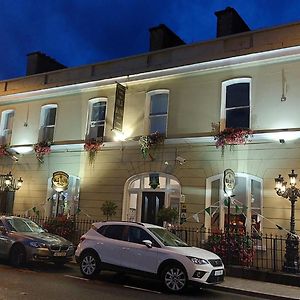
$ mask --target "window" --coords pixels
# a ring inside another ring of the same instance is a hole
[[[106,112],[106,106],[107,104],[106,99],[98,99],[100,98],[96,99],[89,100],[88,117],[88,121],[86,138],[89,139],[102,140],[104,135],[105,124]]]
[[[57,105],[55,104],[48,104],[41,107],[40,126],[38,142],[48,141],[51,142],[53,141],[54,133],[56,118]]]
[[[206,208],[210,207],[210,217],[206,212],[205,217],[205,226],[215,232],[219,230],[224,230],[229,221],[231,226],[235,226],[234,229],[250,232],[254,235],[260,232],[262,229],[261,220],[262,222],[262,179],[255,176],[243,173],[235,173],[236,184],[233,193],[234,195],[231,199],[229,218],[228,217],[228,206],[225,200],[223,188],[223,174],[213,176],[207,179],[206,200]]]
[[[149,133],[158,132],[166,135],[167,131],[167,122],[168,110],[169,92],[165,90],[160,90],[156,91],[153,91],[148,93],[149,97],[149,125],[148,127]]]
[[[221,125],[221,129],[228,128],[250,128],[250,121],[251,117],[250,112],[251,86],[251,78],[239,78],[237,79],[229,80],[222,83],[222,90]]]
[[[128,236],[128,241],[133,243],[142,244],[143,241],[145,240],[149,240],[151,241],[153,246],[155,247],[159,247],[159,245],[151,235],[149,234],[144,230],[138,227],[130,226],[129,225]]]
[[[101,227],[98,229],[98,233],[99,233],[108,238],[119,240],[124,240],[123,236],[124,226],[122,225],[103,225],[105,226]]]
[[[2,112],[1,117],[1,122],[0,126],[1,134],[1,141],[0,141],[2,145],[6,145],[5,144],[9,145],[11,141],[12,130],[13,126],[14,114],[14,110],[6,110]]]

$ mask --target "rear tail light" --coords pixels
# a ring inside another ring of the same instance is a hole
[[[82,236],[80,239],[80,243],[84,241],[86,238]]]

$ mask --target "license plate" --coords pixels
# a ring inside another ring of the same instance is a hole
[[[219,276],[223,275],[223,270],[219,270],[215,271],[215,276]]]
[[[61,257],[66,256],[66,252],[55,252],[53,255],[57,257]]]

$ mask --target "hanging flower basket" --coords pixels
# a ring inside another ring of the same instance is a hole
[[[165,136],[156,131],[156,132],[150,134],[146,136],[141,136],[139,140],[140,149],[144,158],[145,160],[148,155],[153,162],[154,159],[153,152],[155,151],[158,145],[163,144],[165,137]]]
[[[51,142],[47,141],[43,141],[34,145],[34,149],[36,157],[40,163],[44,163],[44,157],[45,155],[50,153],[51,151]]]
[[[103,144],[102,140],[90,139],[91,140],[86,140],[84,146],[84,150],[88,152],[89,158],[89,164],[92,165],[94,164],[96,157],[97,154],[101,149],[104,144]]]
[[[250,141],[250,139],[253,135],[253,131],[248,129],[236,128],[226,128],[222,131],[217,133],[214,137],[216,148],[222,147],[222,156],[224,155],[224,151],[226,146],[230,145],[230,150],[232,150],[235,145],[240,145],[245,144]]]
[[[8,150],[9,146],[7,145],[0,145],[0,157],[9,156]]]

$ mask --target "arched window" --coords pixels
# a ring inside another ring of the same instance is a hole
[[[250,107],[251,99],[251,78],[237,78],[226,81],[222,83],[221,113],[221,118],[220,122],[221,126],[221,129],[228,128],[251,128],[251,105]]]
[[[223,190],[223,178],[224,174],[220,174],[207,178],[206,183],[206,208],[210,207],[209,212],[205,214],[205,227],[213,231],[224,230],[227,225],[229,220],[231,226],[234,226],[241,231],[253,232],[258,232],[262,230],[262,217],[261,219],[263,203],[262,193],[263,189],[263,183],[261,178],[245,173],[236,173],[235,176],[236,183],[230,205],[230,212],[228,215],[229,208],[227,198]]]
[[[158,224],[157,214],[160,208],[165,207],[169,207],[177,209],[179,214],[180,209],[181,187],[178,180],[172,175],[160,173],[145,173],[136,175],[128,179],[124,188],[124,194],[122,214],[122,219],[125,220]],[[150,185],[150,181],[153,176],[157,176],[158,185],[154,190]]]

